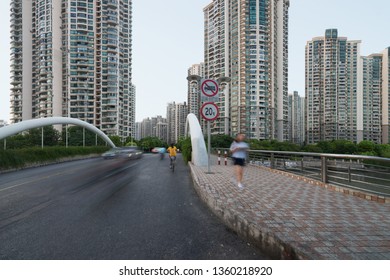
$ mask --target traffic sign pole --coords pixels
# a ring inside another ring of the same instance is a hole
[[[208,147],[208,159],[207,163],[208,169],[207,174],[211,174],[210,160],[211,148],[211,133],[210,122],[218,118],[219,114],[219,109],[217,105],[215,103],[211,102],[207,102],[202,105],[200,112],[202,116],[207,122],[207,127]]]
[[[207,174],[211,174],[210,158],[211,150],[211,133],[210,122],[218,118],[219,114],[219,108],[215,103],[211,102],[207,102],[202,105],[200,112],[202,116],[207,122],[207,126],[208,148],[208,159],[207,163],[208,169]],[[214,97],[214,98],[218,98],[219,86],[217,82],[213,80],[207,79],[202,82],[201,87],[201,91],[206,100],[211,101],[210,99]]]
[[[210,158],[211,146],[211,134],[210,121],[207,121],[208,138],[208,172],[206,173],[211,174]]]

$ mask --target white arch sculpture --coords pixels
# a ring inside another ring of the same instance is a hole
[[[186,125],[185,134],[187,137],[189,133],[191,137],[192,151],[192,161],[195,166],[207,166],[208,162],[208,157],[205,143],[202,131],[198,119],[193,113],[189,113],[186,120]]]
[[[94,126],[84,121],[78,119],[65,117],[50,117],[46,118],[33,119],[24,121],[0,128],[0,140],[7,137],[11,136],[26,130],[37,128],[50,125],[63,124],[71,124],[83,127],[95,133],[105,140],[112,148],[116,147],[115,145],[106,134]]]

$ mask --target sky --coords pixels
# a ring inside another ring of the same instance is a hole
[[[161,115],[165,117],[167,104],[174,101],[180,103],[187,100],[187,70],[192,65],[203,61],[203,8],[213,0],[133,0],[133,82],[136,87],[136,121],[142,121],[143,118]],[[300,95],[304,97],[304,83],[305,67],[304,55],[306,42],[314,37],[323,36],[327,28],[337,28],[339,36],[346,37],[350,40],[361,40],[361,56],[379,52],[390,46],[390,18],[388,14],[390,10],[390,0],[290,0],[289,19],[289,92],[298,91]],[[0,0],[0,120],[9,120],[10,92],[9,73],[9,10],[10,0]]]

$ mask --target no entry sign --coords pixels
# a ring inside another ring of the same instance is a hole
[[[217,105],[215,103],[211,102],[208,102],[203,104],[200,110],[200,112],[203,118],[208,121],[212,121],[218,118],[219,114],[219,109]]]
[[[218,84],[216,81],[209,79],[207,79],[203,81],[201,85],[201,90],[204,95],[208,97],[212,97],[218,94],[219,88]]]

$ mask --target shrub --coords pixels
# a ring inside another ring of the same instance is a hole
[[[191,139],[192,138],[188,137],[180,140],[180,149],[182,153],[183,159],[186,163],[192,159],[192,148]]]
[[[4,170],[14,168],[19,168],[24,167],[30,164],[39,163],[50,162],[66,157],[72,157],[80,155],[99,154],[107,151],[109,147],[100,146],[94,147],[70,147],[66,148],[64,147],[57,146],[53,147],[45,147],[44,149],[38,148],[27,148],[11,150],[0,150],[0,170]]]

